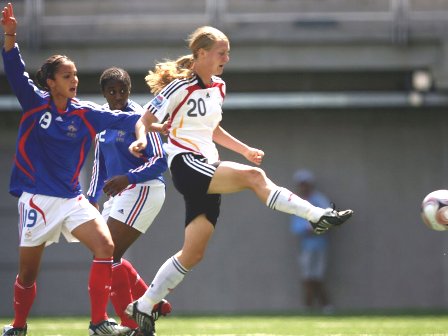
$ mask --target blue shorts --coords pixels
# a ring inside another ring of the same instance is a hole
[[[325,274],[327,262],[327,253],[326,249],[319,249],[317,250],[302,250],[298,260],[301,268],[302,276],[303,280],[323,280]]]

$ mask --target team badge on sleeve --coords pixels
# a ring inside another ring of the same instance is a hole
[[[151,105],[153,105],[156,109],[160,109],[165,103],[166,101],[165,97],[161,94],[159,94],[151,101]]]

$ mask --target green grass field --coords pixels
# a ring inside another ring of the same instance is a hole
[[[365,336],[420,335],[435,336],[448,335],[448,315],[439,314],[435,315],[398,315],[388,316],[376,315],[363,315],[305,316],[301,315],[297,316],[207,316],[182,317],[174,316],[159,319],[156,324],[158,336],[178,336],[197,335],[203,336],[210,335],[232,336],[249,335],[256,336],[289,335],[316,335],[325,336],[360,335]],[[87,336],[88,318],[57,318],[30,318],[29,323],[28,336]],[[2,325],[10,321],[4,319],[0,319]]]

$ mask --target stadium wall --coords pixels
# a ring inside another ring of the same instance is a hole
[[[444,233],[429,231],[420,220],[420,202],[426,194],[433,190],[446,188],[448,177],[448,115],[442,109],[408,108],[395,110],[354,109],[225,111],[223,126],[240,139],[265,151],[266,156],[262,166],[274,181],[292,189],[291,175],[298,168],[307,167],[316,173],[320,188],[341,208],[354,208],[355,216],[346,225],[329,233],[331,241],[328,280],[330,295],[336,309],[419,308],[448,308],[448,294],[446,288],[448,277],[447,257],[448,239]],[[177,313],[287,312],[301,309],[300,273],[296,265],[297,242],[289,231],[289,216],[267,209],[249,192],[223,196],[221,217],[204,261],[187,275],[184,282],[168,297]],[[46,250],[38,283],[38,294],[31,315],[86,315],[89,311],[87,281],[91,257],[87,249],[75,244],[68,244],[61,238],[62,243],[52,245]],[[160,265],[180,248],[183,240],[183,222],[184,208],[182,199],[174,189],[167,173],[167,196],[165,205],[151,228],[132,248],[127,257],[134,262],[144,279],[150,281]],[[0,316],[11,316],[13,283],[17,270],[17,227],[16,200],[7,194],[8,179],[15,143],[15,126],[7,126],[0,133],[0,146],[2,157],[0,164],[0,208],[2,216],[0,253],[3,257],[0,263]],[[243,158],[221,149],[222,158],[244,162]]]

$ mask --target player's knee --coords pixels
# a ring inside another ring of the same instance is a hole
[[[203,260],[205,253],[201,252],[194,254],[192,259],[191,260],[191,261],[193,265],[194,266],[198,264]]]
[[[94,253],[95,257],[100,258],[109,258],[113,256],[114,250],[114,245],[112,240],[106,240],[99,244],[95,247]]]
[[[205,255],[205,251],[196,251],[194,252],[190,252],[187,257],[186,255],[182,264],[182,265],[188,269],[192,269],[192,268],[200,263],[203,259]]]
[[[245,179],[247,183],[247,186],[251,189],[256,189],[266,184],[266,176],[264,172],[261,168],[255,167],[251,167],[251,169],[248,169],[245,173]]]
[[[20,274],[18,275],[18,279],[17,279],[19,284],[24,287],[30,287],[35,283],[37,276],[36,272],[35,271],[31,271],[21,270]]]

